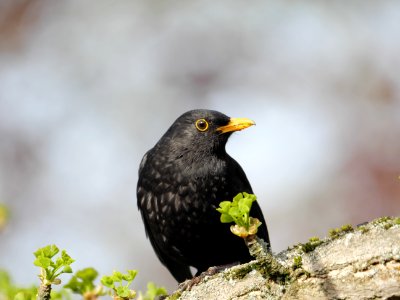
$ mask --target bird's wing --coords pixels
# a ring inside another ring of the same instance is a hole
[[[139,167],[139,177],[140,179],[140,174],[141,174],[146,163],[148,155],[149,155],[150,150],[146,152],[141,161]]]
[[[149,220],[149,214],[147,211],[145,214],[146,207],[143,207],[142,199],[145,199],[146,195],[146,192],[142,193],[138,187],[138,203],[139,207],[145,227],[146,234],[149,239],[154,250],[157,256],[162,263],[167,267],[170,272],[178,282],[182,282],[193,277],[192,276],[189,266],[180,263],[173,259],[172,256],[165,252],[161,246],[158,239],[161,239],[161,236],[157,235],[150,226],[153,221]],[[151,199],[147,199],[147,201],[151,201]]]
[[[140,209],[142,217],[145,227],[146,234],[149,239],[154,250],[157,256],[162,263],[162,264],[166,266],[170,272],[178,282],[182,282],[193,277],[191,272],[189,266],[180,263],[173,259],[170,255],[166,254],[157,242],[158,238],[154,233],[150,226],[149,221],[145,213],[144,214],[142,209]]]
[[[137,189],[137,204],[141,214],[145,228],[146,236],[148,237],[155,252],[160,261],[167,267],[170,272],[178,282],[182,282],[193,277],[191,272],[189,266],[178,262],[169,254],[165,252],[160,242],[161,236],[154,231],[154,228],[151,227],[151,223],[156,221],[149,219],[155,214],[150,210],[154,209],[147,203],[154,203],[158,200],[152,198],[157,196],[153,195],[155,194],[150,193],[143,187],[140,179],[146,162],[149,151],[144,156],[141,162],[139,170],[139,179]]]

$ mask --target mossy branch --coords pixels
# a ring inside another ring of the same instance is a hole
[[[255,235],[252,235],[248,236],[244,239],[245,243],[249,250],[251,256],[258,260],[261,260],[265,258],[268,252],[268,246],[263,240],[259,238]]]
[[[359,227],[355,228],[348,225],[332,230],[327,238],[321,239],[314,237],[304,244],[298,244],[276,255],[270,254],[272,258],[259,256],[257,246],[254,254],[258,259],[249,263],[233,267],[222,272],[207,278],[187,291],[180,291],[176,294],[178,299],[184,300],[191,299],[238,299],[242,300],[251,298],[258,299],[400,299],[400,218],[384,217]],[[250,250],[255,245],[254,240],[250,239]]]

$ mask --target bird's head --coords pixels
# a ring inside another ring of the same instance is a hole
[[[170,153],[179,156],[183,156],[190,153],[195,154],[203,156],[212,154],[216,155],[225,153],[225,146],[228,139],[232,133],[256,124],[252,120],[244,118],[231,118],[219,112],[211,110],[193,110],[185,113],[178,118],[167,131],[160,141],[162,143],[167,143],[169,148],[174,153]]]

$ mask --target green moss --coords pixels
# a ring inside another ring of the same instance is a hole
[[[183,293],[179,290],[177,291],[171,295],[170,295],[165,299],[170,300],[175,300],[179,299],[182,294]]]
[[[341,232],[345,233],[354,231],[353,227],[351,226],[353,225],[347,224],[345,225],[344,225],[340,228]]]
[[[377,225],[379,224],[383,224],[388,222],[392,220],[392,218],[387,216],[383,217],[382,217],[374,220],[372,223]]]
[[[391,228],[394,224],[392,223],[385,223],[387,224],[383,224],[383,228],[386,230]]]
[[[311,237],[307,243],[303,244],[298,244],[300,245],[300,249],[305,253],[311,252],[312,251],[317,247],[323,243],[324,242],[317,237]]]
[[[250,263],[251,264],[244,264],[237,268],[229,269],[225,272],[224,273],[224,278],[228,280],[232,279],[236,279],[239,280],[243,278],[249,273],[253,270],[255,270],[259,269],[258,264],[254,264]]]
[[[400,217],[389,217],[385,216],[387,217],[382,217],[372,221],[372,224],[376,226],[380,226],[380,227],[385,229],[385,230],[389,229],[393,226],[396,225],[400,225]]]
[[[290,270],[281,265],[276,259],[273,255],[269,255],[265,259],[256,261],[257,262],[242,265],[236,268],[230,269],[224,274],[224,279],[228,280],[232,279],[239,280],[246,276],[249,273],[254,270],[260,273],[264,278],[268,278],[273,281],[282,283],[283,282],[287,282],[290,278]]]
[[[321,242],[320,238],[318,237],[312,237],[308,240],[313,243],[317,242]]]
[[[363,225],[358,227],[357,226],[357,230],[361,231],[362,234],[363,232],[363,234],[369,231],[369,228],[367,226]]]
[[[297,269],[302,267],[302,257],[300,256],[296,256],[295,258],[294,256],[293,263],[293,269]]]
[[[337,228],[333,229],[330,229],[328,233],[329,237],[333,239],[335,239],[339,236],[339,232]]]
[[[353,232],[354,230],[354,229],[351,224],[347,224],[340,227],[341,228],[330,229],[328,233],[330,238],[333,239],[335,239],[344,234],[349,232]]]
[[[382,217],[374,220],[368,224],[359,226],[357,229],[363,233],[364,233],[368,232],[371,228],[371,225],[375,227],[379,227],[384,229],[387,230],[396,225],[400,225],[400,217],[389,217],[385,216],[387,217]]]

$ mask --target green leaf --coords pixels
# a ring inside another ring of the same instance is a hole
[[[14,300],[27,300],[26,297],[23,292],[19,292],[14,296]]]
[[[240,205],[247,208],[248,210],[246,211],[250,211],[250,210],[252,206],[252,203],[256,200],[255,198],[247,197],[248,198],[243,198],[241,201]]]
[[[218,211],[222,213],[228,213],[229,210],[231,206],[231,202],[227,201],[223,201],[219,204],[220,208],[217,208],[217,212]]]
[[[54,288],[51,292],[51,300],[60,300],[71,299],[71,297],[67,290],[65,290],[55,291]]]
[[[34,265],[45,269],[46,268],[47,268],[51,265],[51,261],[52,262],[50,258],[45,257],[41,256],[37,257],[34,261]]]
[[[251,202],[252,204],[251,200],[249,205],[248,203],[248,199],[244,199],[246,198],[243,199],[239,202],[238,207],[239,211],[243,214],[245,213],[249,213],[250,212]]]
[[[140,299],[145,300],[152,300],[156,299],[157,296],[160,296],[167,295],[167,290],[163,287],[159,287],[155,284],[153,282],[149,282],[147,285],[147,290],[145,295],[141,295]]]
[[[244,192],[238,194],[233,198],[232,202],[226,201],[222,201],[217,209],[221,213],[220,220],[223,223],[228,223],[233,222],[237,225],[233,231],[237,236],[245,237],[253,232],[255,227],[256,231],[258,226],[254,226],[250,224],[250,211],[253,203],[258,198],[253,194],[249,194]]]
[[[73,273],[73,272],[72,268],[68,265],[69,266],[65,266],[62,271],[62,273]]]
[[[73,276],[70,280],[65,286],[64,284],[64,288],[71,289],[74,293],[83,294],[83,286],[81,282],[79,282],[76,276]]]
[[[136,276],[138,272],[137,270],[129,270],[128,269],[127,274],[123,274],[123,280],[128,281],[126,282],[130,282],[133,281]]]
[[[116,282],[121,282],[123,279],[123,274],[121,272],[117,271],[113,271],[112,278],[114,281],[114,282],[118,281]]]
[[[60,257],[58,257],[55,262],[54,264],[54,261],[52,265],[55,269],[59,269],[64,263],[62,258]]]
[[[128,287],[124,286],[117,286],[119,287],[115,287],[117,288],[115,289],[118,296],[124,298],[128,297],[130,294],[130,289]]]
[[[35,257],[44,257],[51,258],[56,255],[59,251],[58,247],[55,245],[47,245],[47,246],[40,248],[35,252],[34,253]]]
[[[243,193],[239,193],[233,198],[233,202],[236,203],[241,199],[243,198]]]
[[[75,293],[83,295],[86,292],[94,290],[95,286],[96,285],[92,282],[97,278],[98,274],[98,273],[95,269],[91,268],[86,268],[76,272],[75,274],[70,280],[64,287],[65,288],[70,289]]]
[[[89,282],[93,281],[97,278],[98,274],[98,272],[93,268],[87,268],[80,270],[76,272],[76,277],[80,278],[84,281]]]
[[[228,214],[221,214],[220,221],[223,223],[229,223],[234,222],[234,219]]]
[[[59,253],[59,248],[55,245],[54,244],[52,245],[47,246],[46,250],[47,252],[48,257],[52,258],[53,257],[57,254]]]
[[[101,279],[101,283],[105,286],[109,288],[114,288],[114,280],[112,276],[103,276]]]
[[[57,278],[60,274],[65,273],[73,273],[70,265],[74,260],[63,250],[60,256],[56,258],[53,257],[60,252],[59,248],[55,245],[50,245],[43,247],[34,252],[34,256],[37,258],[34,261],[34,265],[40,267],[41,269],[39,277],[44,284],[56,284],[61,281]],[[59,270],[64,267],[61,271]]]
[[[72,264],[75,260],[70,257],[64,249],[61,254],[62,262],[63,260],[63,265],[68,265]]]
[[[229,215],[233,218],[235,222],[240,222],[240,220],[239,220],[241,217],[241,213],[238,207],[231,207],[229,211]]]

